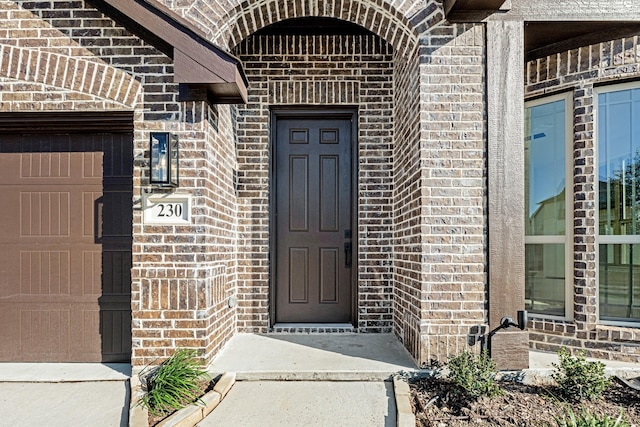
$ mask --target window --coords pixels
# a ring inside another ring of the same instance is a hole
[[[600,320],[607,322],[640,322],[640,84],[631,85],[627,84],[608,87],[597,91],[597,129],[598,199],[599,205],[598,214],[599,234],[598,238],[599,313]]]
[[[564,94],[528,102],[525,106],[525,280],[525,307],[530,313],[559,318],[569,318],[571,311],[567,308],[571,299],[567,294],[572,289],[567,280],[572,276],[571,263],[567,261],[572,259],[570,242],[571,227],[572,197],[566,191],[567,176],[571,173],[571,135],[572,111],[570,94]]]

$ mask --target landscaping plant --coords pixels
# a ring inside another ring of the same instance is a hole
[[[576,356],[571,356],[570,352],[564,347],[558,350],[559,364],[553,363],[554,371],[551,376],[557,383],[560,391],[567,400],[577,401],[581,401],[585,399],[592,400],[599,398],[612,381],[604,374],[605,367],[604,363],[597,361],[590,362],[585,360],[585,351],[581,352]]]
[[[492,397],[502,394],[503,390],[497,385],[495,378],[497,373],[495,363],[488,355],[487,351],[483,351],[480,355],[473,354],[465,350],[461,354],[450,359],[448,365],[450,371],[448,377],[467,398],[476,399],[482,396]]]
[[[202,367],[201,361],[196,356],[196,351],[189,349],[177,349],[174,354],[160,365],[146,368],[140,374],[141,383],[145,392],[138,404],[147,408],[153,416],[163,416],[194,403],[205,404],[199,398],[202,390],[201,383],[210,379],[206,371]]]
[[[600,416],[589,413],[587,410],[583,409],[579,415],[576,415],[573,410],[569,407],[566,414],[560,419],[556,418],[556,420],[558,427],[629,427],[629,423],[623,418],[623,413],[622,409],[617,419],[607,415]]]

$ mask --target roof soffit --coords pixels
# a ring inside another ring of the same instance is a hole
[[[492,13],[507,7],[511,0],[444,0],[444,7],[447,18],[463,15],[467,13],[474,13],[483,12]]]
[[[247,90],[248,82],[239,59],[208,41],[202,33],[179,15],[154,0],[95,0],[95,3],[100,3],[107,7],[110,16],[120,21],[130,30],[148,41],[157,48],[173,58],[174,62],[174,82],[185,84],[192,88],[206,88],[208,101],[219,103],[245,103],[247,99]]]

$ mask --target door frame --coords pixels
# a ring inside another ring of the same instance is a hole
[[[357,284],[358,270],[358,223],[359,201],[358,170],[358,110],[356,106],[341,106],[337,109],[330,106],[311,106],[303,105],[299,106],[270,107],[269,138],[269,224],[268,280],[269,329],[276,325],[276,305],[277,301],[276,266],[277,253],[276,193],[277,189],[276,166],[276,155],[277,121],[283,119],[299,118],[346,119],[351,120],[351,166],[351,194],[352,265],[351,272],[351,323],[355,328],[357,324],[357,308],[358,288]]]

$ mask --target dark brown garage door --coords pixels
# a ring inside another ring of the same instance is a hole
[[[0,137],[0,309],[0,361],[69,362],[112,362],[129,360],[131,351],[130,277],[132,233],[132,134],[75,134],[57,135],[37,134],[5,135]]]

